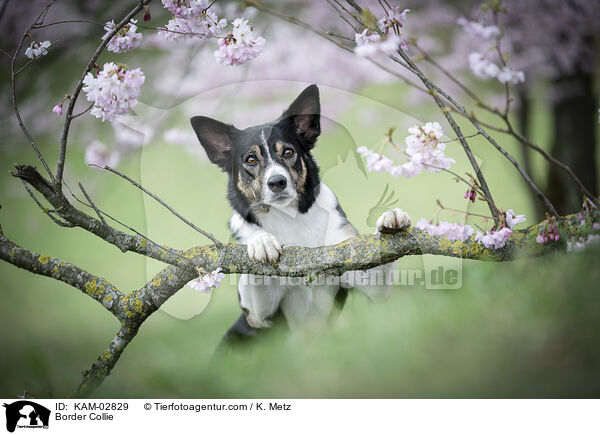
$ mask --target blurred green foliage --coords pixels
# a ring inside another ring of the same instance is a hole
[[[321,336],[305,336],[276,331],[256,344],[213,364],[210,359],[219,339],[239,314],[234,277],[228,277],[210,297],[184,288],[144,324],[111,375],[95,394],[100,397],[565,397],[598,396],[600,389],[599,369],[600,297],[597,291],[599,250],[577,254],[499,264],[464,261],[462,290],[445,291],[397,286],[388,302],[374,305],[358,294],[351,295],[339,319]],[[91,299],[68,286],[0,263],[0,287],[3,295],[0,316],[0,340],[2,344],[0,396],[12,397],[26,390],[38,397],[63,397],[70,393],[81,375],[103,351],[118,327],[117,321]],[[325,131],[314,154],[324,167],[323,180],[336,192],[351,221],[363,232],[371,231],[365,220],[387,184],[395,191],[400,205],[414,219],[434,216],[435,199],[440,198],[449,207],[464,208],[463,187],[444,174],[425,174],[410,180],[391,179],[384,174],[364,174],[351,154],[340,153],[340,147],[375,146],[389,126],[399,124],[402,113],[395,111],[360,124],[361,107],[351,105],[339,121],[350,130],[352,143],[348,146],[348,132],[341,128]],[[8,175],[12,162],[36,163],[34,155],[21,135],[2,146],[0,189],[0,222],[7,237],[30,249],[67,260],[108,279],[126,293],[143,285],[163,265],[134,254],[125,254],[80,230],[58,228],[38,210],[19,182]],[[225,241],[229,236],[226,224],[231,212],[225,198],[225,175],[210,164],[192,159],[183,149],[166,143],[160,138],[123,162],[120,170],[139,180],[187,217]],[[71,188],[79,178],[100,207],[161,243],[181,249],[208,242],[118,177],[87,168],[82,161],[85,144],[75,138],[70,145],[66,177]],[[524,187],[514,168],[478,137],[471,140],[499,206],[530,215],[532,210]],[[404,102],[405,89],[400,86],[372,86],[361,94],[391,107],[403,106],[413,117],[426,121],[442,118],[432,105]],[[54,168],[57,151],[56,135],[39,137],[42,150]],[[543,139],[548,130],[546,111],[538,109],[534,124],[534,138]],[[457,161],[457,172],[469,169],[456,141],[447,150]],[[99,125],[97,120],[82,116],[74,125],[72,135]],[[424,260],[415,256],[398,261],[401,268],[421,268]],[[501,138],[508,151],[520,156],[519,147]],[[187,126],[187,119],[170,120],[171,124]],[[478,204],[471,211],[486,212],[484,204]],[[403,142],[404,130],[397,131],[397,142]],[[58,130],[61,119],[51,118]],[[536,159],[537,169],[545,165]],[[103,140],[103,129],[96,134]]]

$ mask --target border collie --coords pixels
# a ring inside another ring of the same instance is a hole
[[[334,193],[320,181],[318,167],[311,153],[321,132],[319,91],[316,85],[311,85],[304,90],[276,121],[241,130],[213,119],[201,116],[192,117],[191,123],[210,160],[228,174],[228,199],[234,211],[229,226],[234,237],[239,243],[246,244],[249,258],[261,262],[275,262],[286,246],[299,246],[314,247],[337,244],[359,234],[348,220]],[[238,287],[239,302],[243,313],[227,333],[226,338],[253,336],[259,328],[268,328],[276,314],[282,314],[291,329],[325,326],[336,304],[336,298],[345,300],[345,290],[339,281],[333,284],[307,285],[304,280],[242,275]],[[393,233],[410,226],[409,216],[399,208],[384,211],[376,223],[376,234]],[[389,292],[390,264],[378,267],[388,278],[384,285],[356,287],[373,299],[384,299]]]

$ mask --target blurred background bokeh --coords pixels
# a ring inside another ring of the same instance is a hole
[[[107,380],[96,392],[97,397],[586,397],[600,394],[600,298],[598,291],[600,249],[499,264],[463,260],[461,290],[427,290],[421,285],[397,285],[386,304],[374,304],[352,293],[343,312],[329,330],[318,336],[291,336],[282,330],[214,365],[210,360],[217,342],[239,314],[235,276],[229,277],[209,296],[184,287],[145,323]],[[216,1],[214,7],[229,20],[244,15],[268,41],[260,57],[240,67],[226,67],[214,61],[215,41],[165,42],[153,30],[140,28],[145,37],[139,48],[126,54],[103,53],[98,63],[113,61],[141,68],[147,76],[137,106],[126,116],[103,123],[87,114],[73,121],[64,182],[72,189],[79,179],[99,207],[158,242],[181,249],[209,242],[120,178],[87,166],[90,158],[105,159],[155,193],[196,224],[226,242],[230,237],[226,224],[231,212],[225,197],[226,175],[209,163],[189,125],[190,116],[207,115],[243,127],[275,119],[307,84],[318,83],[322,95],[323,133],[314,152],[325,182],[334,190],[352,223],[362,232],[373,232],[371,219],[386,188],[415,221],[420,218],[464,221],[462,215],[436,211],[436,198],[450,208],[486,214],[485,204],[471,204],[463,198],[465,188],[446,174],[425,173],[409,180],[366,171],[354,151],[357,146],[377,147],[390,127],[395,127],[394,140],[402,144],[408,127],[426,121],[440,121],[450,139],[453,134],[430,97],[402,83],[397,78],[314,34],[235,2]],[[514,1],[504,1],[508,13],[501,15],[513,64],[526,73],[526,81],[515,88],[512,116],[516,126],[533,141],[570,165],[590,190],[596,193],[598,115],[597,92],[598,26],[593,23],[600,10],[597,1]],[[27,391],[38,397],[67,396],[115,333],[119,323],[98,304],[71,287],[0,263],[1,310],[0,315],[0,396],[11,397]],[[15,120],[10,101],[9,58],[0,55],[0,223],[7,237],[28,249],[64,259],[109,280],[125,293],[143,286],[163,265],[133,253],[126,254],[79,229],[60,229],[39,210],[19,181],[7,174],[14,162],[40,165]],[[70,22],[35,31],[34,39],[54,42],[49,54],[32,63],[17,79],[16,88],[22,117],[52,168],[56,164],[62,119],[51,111],[74,86],[103,33],[102,23],[123,16],[134,2],[58,0],[49,11],[47,22],[69,19],[95,22]],[[502,107],[505,89],[499,82],[477,80],[468,69],[468,56],[475,43],[456,23],[458,16],[485,19],[477,1],[401,2],[411,10],[404,31],[484,99]],[[528,215],[524,226],[543,220],[543,211],[510,163],[480,137],[469,139],[499,207]],[[569,182],[537,155],[527,152],[508,135],[493,135],[528,171],[564,215],[578,210],[582,200]],[[12,54],[23,32],[47,2],[0,0],[0,48]],[[353,35],[325,1],[272,1],[273,7],[337,34]],[[456,260],[424,256],[399,259],[397,268],[415,270],[456,264]],[[426,73],[470,108],[477,109],[457,85],[421,60]],[[450,142],[446,153],[457,161],[455,172],[470,170],[458,142]],[[162,25],[169,19],[160,2],[152,2],[150,26]],[[466,121],[458,119],[466,135],[475,132]],[[493,116],[478,111],[481,120],[494,123]],[[77,107],[82,111],[87,105],[82,96]]]

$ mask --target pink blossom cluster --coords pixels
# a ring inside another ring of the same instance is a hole
[[[403,23],[406,18],[406,14],[411,11],[409,9],[405,9],[401,11],[399,6],[392,5],[390,9],[389,13],[384,17],[377,21],[377,25],[380,31],[385,34],[389,34],[392,30],[397,30],[403,27]]]
[[[355,34],[356,47],[354,49],[355,54],[361,57],[373,57],[380,54],[383,55],[392,55],[396,53],[402,42],[402,40],[400,36],[393,34],[387,35],[382,38],[379,34],[373,33],[368,29],[364,29],[363,32]]]
[[[450,240],[459,240],[464,242],[472,236],[474,232],[473,228],[469,225],[464,225],[457,223],[446,222],[442,221],[435,225],[423,218],[414,225],[418,228],[433,236],[444,236]],[[514,232],[509,228],[504,227],[499,230],[494,231],[490,230],[483,233],[477,232],[474,238],[475,242],[481,244],[487,248],[492,248],[496,249],[504,247],[508,239]]]
[[[457,23],[463,27],[465,31],[472,35],[485,40],[492,40],[500,36],[501,33],[499,28],[496,26],[486,26],[482,24],[477,22],[471,21],[463,17],[457,18]]]
[[[487,248],[491,248],[498,249],[504,247],[508,239],[514,232],[508,227],[504,227],[498,230],[489,230],[483,233],[478,231],[474,239],[477,243],[481,244]]]
[[[444,236],[450,240],[455,240],[466,241],[474,232],[472,227],[468,225],[462,225],[458,223],[454,223],[442,221],[435,225],[423,218],[422,217],[414,226],[426,232],[432,236]]]
[[[494,51],[488,48],[485,53],[477,52],[470,53],[469,58],[469,65],[474,74],[478,77],[484,79],[495,78],[502,83],[506,83],[517,84],[525,81],[525,76],[523,71],[516,71],[506,65],[501,67],[489,58]],[[482,40],[487,41],[493,40],[501,36],[501,30],[496,26],[486,26],[480,23],[471,21],[461,16],[457,21],[468,33]]]
[[[555,224],[550,224],[545,227],[536,237],[536,242],[540,244],[545,244],[551,241],[558,241],[560,237],[558,230]]]
[[[406,137],[406,153],[409,158],[408,162],[395,166],[392,160],[365,147],[360,147],[356,150],[360,155],[366,159],[367,170],[378,172],[387,172],[391,175],[397,178],[401,175],[407,178],[411,178],[421,173],[423,169],[427,171],[439,172],[443,169],[447,169],[455,162],[452,158],[445,157],[444,152],[446,144],[439,141],[443,135],[443,130],[440,124],[436,122],[427,122],[423,127],[415,126],[408,129],[410,135]]]
[[[86,75],[83,81],[84,86],[83,90],[86,94],[87,101],[93,101],[94,105],[90,113],[97,118],[101,118],[103,122],[107,120],[112,121],[117,116],[127,113],[129,109],[137,104],[137,98],[139,94],[140,88],[145,79],[144,73],[138,68],[133,70],[128,70],[125,65],[118,65],[111,62],[104,64],[103,68],[95,78],[91,72]]]
[[[187,283],[188,286],[195,290],[200,291],[204,293],[210,293],[211,288],[215,288],[219,286],[221,282],[225,275],[221,272],[222,268],[218,268],[210,273],[207,273]]]
[[[501,68],[482,54],[477,52],[474,52],[469,55],[469,64],[471,69],[476,76],[482,78],[495,78],[502,83],[506,83],[517,84],[525,81],[524,71],[516,71],[507,66]]]
[[[383,35],[378,34],[367,28],[361,32],[355,34],[355,40],[356,46],[354,50],[355,54],[362,57],[374,57],[378,55],[394,55],[400,47],[404,50],[408,49],[407,43],[403,36],[401,29],[404,21],[409,10],[406,9],[402,11],[396,6],[392,6],[388,15],[378,20],[377,25],[379,30]]]
[[[210,9],[211,3],[207,0],[162,0],[163,6],[172,13],[173,17],[160,33],[165,39],[174,40],[181,39],[199,38],[204,40],[217,35],[227,24],[227,20],[223,18],[219,19],[217,15]]]
[[[44,41],[40,43],[33,41],[30,45],[25,51],[25,56],[31,59],[35,59],[48,54],[48,49],[51,45],[51,41]]]
[[[266,41],[263,37],[255,35],[253,30],[246,19],[239,18],[234,20],[232,24],[233,29],[226,37],[218,39],[219,49],[214,52],[214,56],[220,64],[232,66],[242,64],[257,57],[262,51]]]
[[[445,156],[444,151],[447,145],[439,140],[443,137],[443,130],[440,124],[436,122],[428,122],[421,127],[415,126],[408,129],[410,135],[406,137],[406,153],[410,158],[410,162],[414,167],[420,169],[414,175],[419,174],[421,169],[432,172],[439,172],[444,169],[449,169],[451,165],[456,162],[451,158]]]
[[[137,32],[137,25],[136,27],[137,20],[133,19],[116,33],[111,39],[107,45],[107,50],[116,53],[123,53],[135,49],[141,42],[142,38],[142,34]],[[104,41],[108,36],[108,35],[115,27],[114,19],[105,23],[104,29],[106,33],[102,38]]]

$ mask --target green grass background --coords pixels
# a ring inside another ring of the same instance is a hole
[[[599,250],[593,249],[581,254],[560,254],[502,264],[463,261],[463,288],[449,291],[397,286],[387,302],[374,305],[358,294],[351,295],[339,319],[324,334],[305,336],[278,332],[214,365],[210,360],[217,342],[239,314],[234,277],[228,278],[209,297],[184,288],[144,324],[110,376],[96,392],[95,397],[597,397],[600,391],[598,342],[600,337]],[[98,304],[72,287],[0,263],[1,306],[0,311],[0,396],[12,397],[26,390],[38,397],[62,397],[68,395],[79,381],[81,371],[87,369],[109,343],[119,323]],[[431,104],[411,104],[402,86],[372,86],[360,91],[363,96],[334,118],[340,126],[325,130],[314,154],[324,169],[323,180],[336,192],[351,221],[363,232],[371,231],[365,220],[388,183],[413,219],[433,217],[437,197],[449,206],[464,209],[463,187],[444,174],[424,174],[410,180],[389,178],[384,174],[363,174],[353,155],[340,151],[360,145],[375,146],[388,126],[413,123],[404,112],[424,121],[442,119]],[[13,162],[35,163],[35,157],[21,135],[7,137],[0,165],[0,221],[6,235],[20,245],[45,254],[63,258],[108,279],[124,292],[141,287],[161,265],[136,254],[125,254],[81,230],[59,228],[46,218],[29,198],[20,183],[7,174]],[[155,141],[127,158],[119,169],[139,180],[183,214],[224,241],[229,239],[226,223],[231,213],[225,198],[225,175],[212,165],[194,160],[181,148],[163,143],[160,130]],[[95,119],[81,117],[73,126],[66,177],[71,188],[80,178],[100,207],[161,242],[181,249],[207,241],[117,177],[88,168],[83,163],[86,132],[93,131],[102,139],[106,133]],[[479,137],[471,140],[499,206],[532,216],[530,198],[516,171]],[[545,145],[550,121],[541,102],[533,119],[534,139]],[[41,148],[54,168],[57,151],[56,133],[39,137]],[[447,147],[459,172],[469,169],[456,141]],[[177,110],[161,128],[187,125],[187,119]],[[367,123],[361,121],[366,100],[374,102],[375,119]],[[422,268],[422,257],[400,259],[398,268]],[[536,158],[534,177],[543,184],[544,163]],[[519,157],[517,145],[500,136],[503,146]],[[61,120],[53,117],[51,131],[59,129]],[[394,138],[402,143],[405,131],[403,127]],[[477,204],[471,211],[486,212],[483,204]],[[428,258],[429,262],[444,264],[448,260]],[[466,134],[472,131],[462,122]]]

